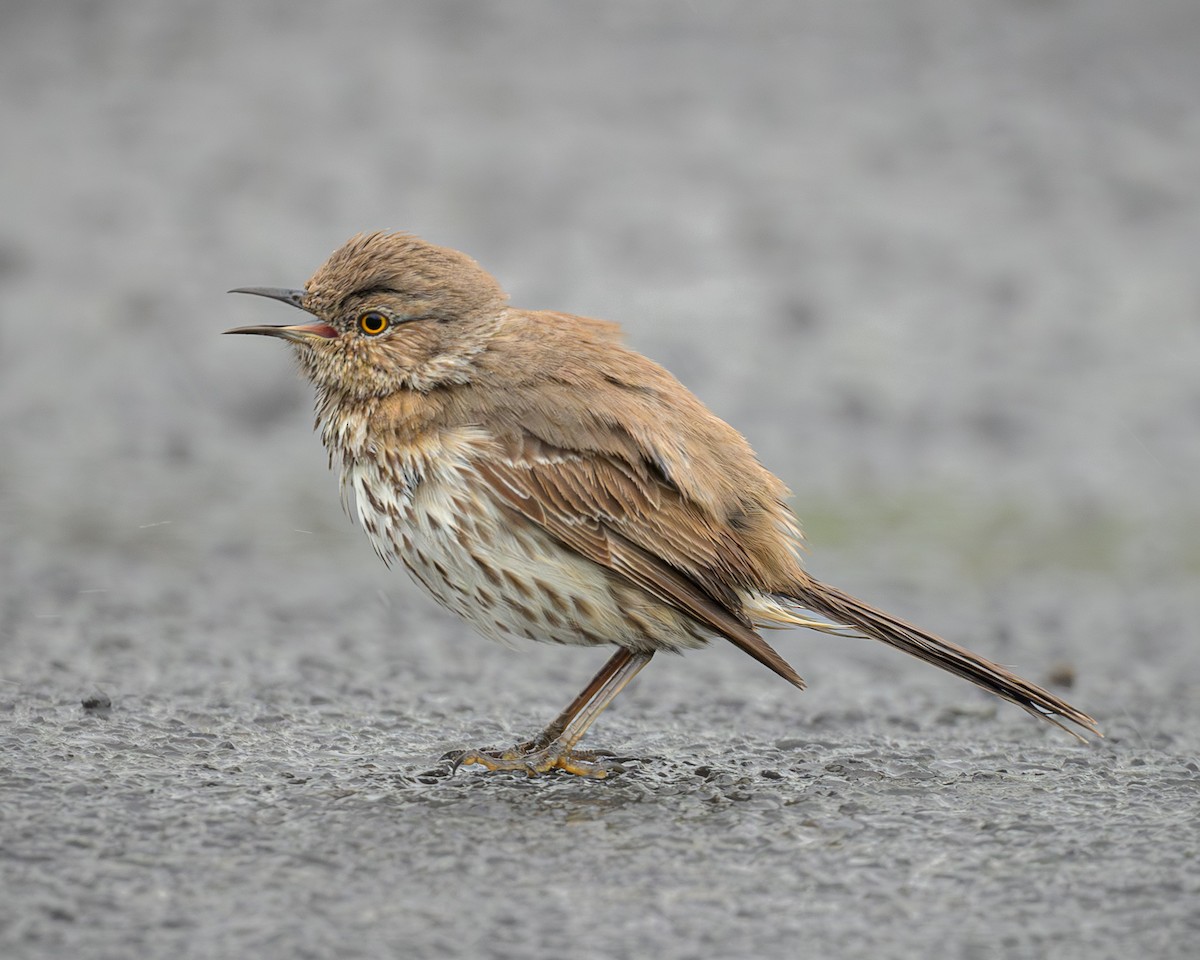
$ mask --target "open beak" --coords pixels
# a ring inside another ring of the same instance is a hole
[[[227,334],[242,334],[272,336],[295,342],[306,342],[318,339],[332,339],[338,336],[337,330],[328,324],[318,323],[294,325],[265,325],[240,327],[224,331]],[[307,291],[282,288],[254,287],[234,289],[228,292],[255,295],[278,300],[303,310],[307,310],[304,301]]]

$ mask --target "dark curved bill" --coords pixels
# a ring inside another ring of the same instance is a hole
[[[228,330],[223,333],[272,336],[296,342],[302,342],[315,339],[331,339],[338,336],[338,331],[329,324],[319,323],[296,325],[261,325],[241,327]],[[284,288],[262,287],[247,287],[234,289],[227,292],[261,296],[277,300],[308,312],[304,302],[307,291]]]
[[[262,287],[248,287],[233,289],[227,292],[261,296],[277,300],[306,311],[304,301],[307,291],[284,288]]]

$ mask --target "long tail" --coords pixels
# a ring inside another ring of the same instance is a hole
[[[1069,721],[1097,736],[1102,736],[1094,719],[1053,694],[998,665],[959,646],[920,629],[892,615],[871,607],[849,594],[809,578],[788,594],[798,605],[840,624],[851,626],[869,636],[968,680],[1004,699],[1011,701],[1033,715],[1056,725],[1081,741],[1086,740],[1078,732],[1062,723],[1059,718]]]

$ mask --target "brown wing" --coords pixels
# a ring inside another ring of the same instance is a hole
[[[593,452],[583,453],[552,447],[527,434],[500,457],[481,459],[474,464],[487,486],[503,505],[544,529],[564,545],[704,624],[801,689],[805,682],[756,631],[742,609],[737,587],[753,583],[753,564],[730,532],[722,529],[657,473],[653,465]]]

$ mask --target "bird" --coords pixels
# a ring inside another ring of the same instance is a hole
[[[310,314],[308,323],[238,327],[225,333],[282,338],[315,389],[316,424],[348,509],[356,516],[383,562],[402,565],[433,598],[490,638],[616,648],[592,680],[540,735],[511,747],[465,750],[453,755],[456,764],[534,775],[557,771],[600,779],[613,772],[614,763],[576,745],[597,717],[658,652],[688,652],[722,637],[800,690],[806,682],[761,634],[764,628],[801,626],[829,634],[873,638],[971,682],[1084,740],[1080,730],[1100,737],[1097,721],[1054,694],[983,657],[813,578],[801,563],[802,534],[784,483],[761,464],[746,438],[712,412],[665,368],[624,344],[618,324],[565,313],[514,308],[497,280],[467,254],[424,241],[411,233],[380,231],[355,235],[331,255],[302,288],[244,287],[229,291],[275,299]]]

